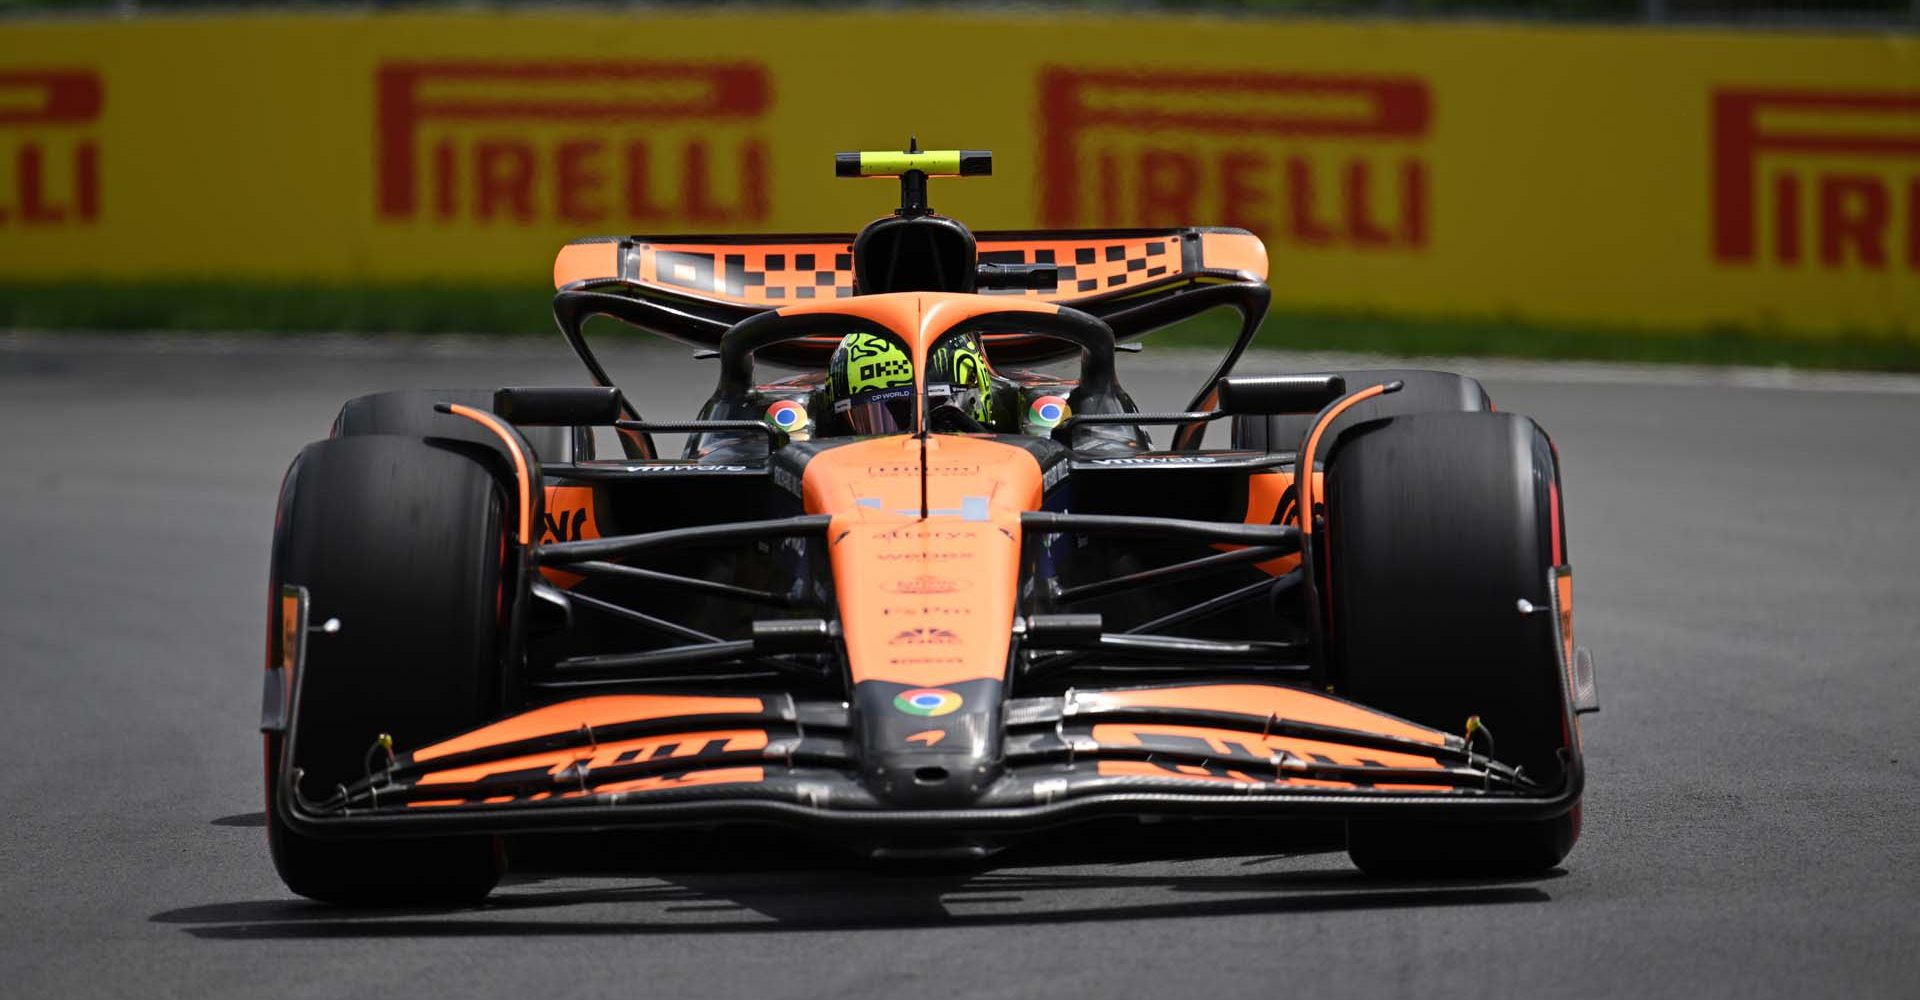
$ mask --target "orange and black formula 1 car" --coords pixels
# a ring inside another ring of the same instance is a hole
[[[575,388],[387,392],[346,402],[329,438],[304,448],[285,477],[275,524],[264,720],[272,856],[291,889],[314,898],[363,901],[484,896],[499,876],[499,836],[532,831],[786,823],[873,851],[977,853],[1048,826],[1139,818],[1344,820],[1351,857],[1367,871],[1540,871],[1560,862],[1578,834],[1582,772],[1577,715],[1594,707],[1590,658],[1572,642],[1570,582],[1556,452],[1533,421],[1495,409],[1475,380],[1430,370],[1234,375],[1268,305],[1265,248],[1247,231],[1200,229],[977,233],[927,208],[927,178],[989,172],[985,152],[842,153],[841,174],[898,177],[902,207],[855,235],[589,239],[564,247],[556,265],[558,325],[594,382]],[[581,331],[602,316],[690,344],[718,362],[718,387],[696,420],[649,420],[609,379]],[[1116,379],[1115,353],[1150,331],[1222,306],[1240,314],[1240,338],[1181,413],[1141,413]],[[664,433],[687,435],[679,458],[655,450]]]

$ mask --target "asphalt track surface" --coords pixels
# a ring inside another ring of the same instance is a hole
[[[292,454],[324,431],[343,398],[383,387],[577,383],[572,361],[556,342],[10,337],[0,338],[0,986],[6,997],[809,996],[1915,996],[1920,941],[1920,670],[1920,381],[1460,363],[1485,377],[1501,408],[1533,414],[1556,436],[1565,470],[1580,642],[1596,649],[1604,712],[1587,720],[1587,832],[1559,874],[1516,882],[1371,882],[1310,833],[1242,843],[1156,830],[1162,848],[1200,856],[1152,861],[1081,837],[979,872],[864,868],[781,842],[595,844],[542,850],[482,908],[354,913],[293,899],[276,880],[264,844],[256,730],[268,545],[276,486]],[[679,351],[633,349],[614,364],[652,414],[689,414],[714,374]],[[1176,407],[1206,365],[1151,349],[1123,360],[1122,377],[1147,409]]]

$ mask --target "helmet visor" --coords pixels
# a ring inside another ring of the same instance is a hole
[[[915,390],[911,384],[859,394],[850,399],[837,401],[834,408],[843,415],[854,434],[867,435],[912,432]]]
[[[940,409],[950,406],[980,424],[987,424],[991,417],[991,401],[985,394],[972,386],[962,385],[929,383],[927,387],[927,403],[932,430],[940,430]]]
[[[981,426],[992,422],[992,383],[980,338],[970,331],[945,335],[929,353],[926,382],[929,411],[951,406]]]

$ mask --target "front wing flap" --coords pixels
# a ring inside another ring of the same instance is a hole
[[[784,694],[750,696],[606,695],[545,706],[408,753],[369,755],[375,765],[365,778],[316,801],[301,794],[296,773],[284,766],[275,804],[291,827],[311,835],[600,828],[742,821],[952,832],[1008,832],[1112,815],[1352,814],[1385,808],[1520,819],[1557,815],[1577,801],[1581,779],[1577,755],[1550,787],[1477,752],[1463,739],[1317,692],[1280,684],[1201,684],[1072,692],[1010,701],[997,777],[964,808],[903,809],[886,804],[863,780],[850,708],[844,702],[798,701]],[[933,751],[939,728],[908,736]]]

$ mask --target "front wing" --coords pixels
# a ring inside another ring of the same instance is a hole
[[[318,801],[301,794],[297,773],[283,765],[275,804],[290,827],[310,835],[533,831],[743,821],[890,832],[1007,833],[1109,816],[1353,815],[1385,809],[1492,819],[1547,819],[1577,802],[1583,778],[1576,750],[1550,786],[1476,752],[1470,741],[1301,687],[1252,683],[1187,685],[1081,691],[1009,702],[998,774],[963,808],[903,809],[883,802],[863,782],[850,708],[843,702],[797,700],[785,694],[737,696],[605,695],[548,705],[408,753],[373,753],[367,777]]]

